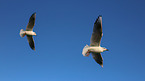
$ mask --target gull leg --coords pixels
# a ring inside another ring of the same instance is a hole
[[[86,56],[89,56],[90,52],[89,54],[89,50],[86,54]]]
[[[23,37],[27,34],[26,33],[22,35],[24,36]]]

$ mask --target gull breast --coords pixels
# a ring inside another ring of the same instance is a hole
[[[36,34],[32,31],[25,31],[26,33],[26,35],[34,35]]]
[[[99,53],[103,52],[103,49],[102,48],[97,46],[98,47],[91,47],[90,46],[89,51],[97,53]]]

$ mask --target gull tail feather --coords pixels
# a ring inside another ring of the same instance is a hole
[[[20,36],[23,37],[27,34],[25,32],[22,28],[20,31]]]
[[[82,53],[84,57],[85,56],[89,56],[89,46],[87,44],[83,49]]]

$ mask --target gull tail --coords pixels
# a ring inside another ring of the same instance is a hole
[[[90,52],[89,54],[89,46],[87,44],[83,49],[82,53],[84,57],[85,56],[89,56]]]
[[[25,32],[22,28],[20,31],[20,36],[23,37],[27,34]]]

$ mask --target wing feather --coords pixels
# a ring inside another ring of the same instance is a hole
[[[31,48],[31,49],[35,50],[35,46],[34,41],[32,36],[28,35],[27,34],[27,39],[29,43],[29,45]]]
[[[36,14],[37,13],[33,13],[30,18],[29,21],[29,22],[26,28],[26,31],[32,31],[35,24]]]
[[[100,46],[100,44],[102,36],[102,16],[99,16],[95,22],[94,25],[93,32],[91,37],[91,41],[89,42],[91,42],[90,46]]]
[[[93,58],[97,63],[103,67],[103,59],[101,55],[101,53],[92,53]]]

